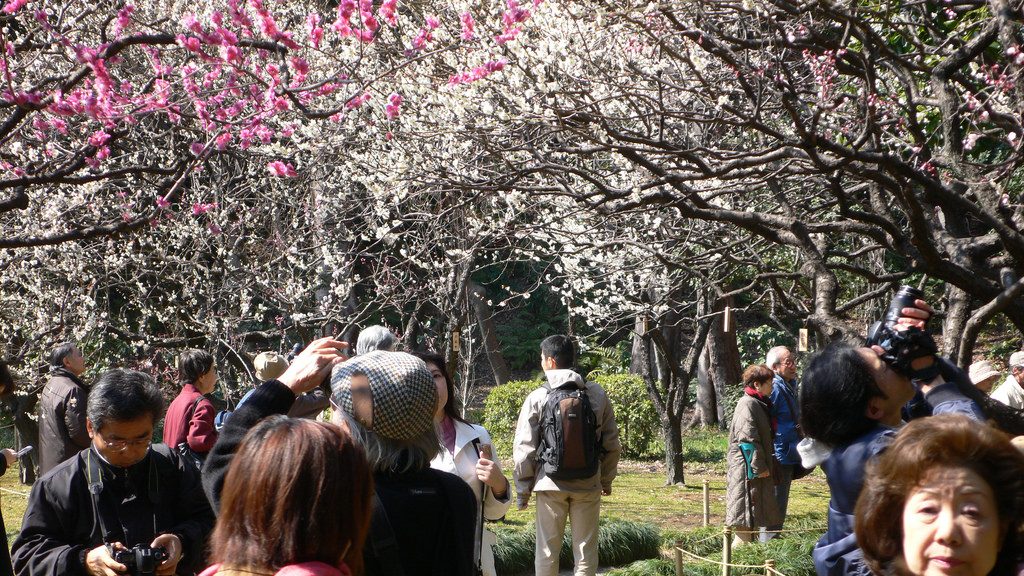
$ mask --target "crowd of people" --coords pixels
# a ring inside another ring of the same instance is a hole
[[[353,356],[348,343],[329,338],[318,339],[290,359],[273,352],[257,354],[253,364],[257,385],[230,410],[217,411],[210,397],[218,380],[215,358],[204,350],[187,350],[178,357],[179,394],[167,405],[156,381],[146,373],[122,369],[105,370],[91,385],[81,379],[87,363],[79,347],[69,342],[55,346],[40,416],[40,461],[49,465],[32,488],[21,531],[11,547],[11,558],[0,558],[0,574],[37,575],[200,574],[204,575],[268,574],[319,576],[348,575],[495,575],[492,534],[484,524],[506,515],[514,490],[493,452],[488,431],[464,419],[444,357],[433,352],[397,352],[398,339],[383,326],[361,332]],[[544,339],[538,354],[548,380],[524,403],[515,439],[515,484],[523,509],[531,493],[537,495],[537,574],[555,575],[566,520],[571,521],[578,574],[594,574],[597,566],[597,528],[601,495],[610,493],[621,447],[611,404],[602,388],[575,372],[576,346],[566,335]],[[595,424],[584,448],[574,439],[554,440],[546,426],[552,404]],[[571,455],[589,453],[586,472],[580,476]],[[544,403],[551,392],[570,398],[569,404]],[[13,450],[3,450],[0,471],[16,459]],[[163,420],[162,443],[153,444],[154,431]],[[3,385],[14,385],[5,368]],[[330,421],[321,421],[326,408],[330,408]]]
[[[0,555],[0,575],[138,574],[330,576],[343,575],[495,575],[494,536],[485,523],[502,518],[511,506],[514,488],[519,510],[535,501],[535,575],[556,575],[567,521],[577,576],[595,574],[601,497],[611,494],[621,449],[614,409],[604,389],[575,371],[577,349],[572,339],[558,334],[544,339],[538,352],[546,380],[525,398],[514,436],[512,482],[501,469],[487,430],[464,419],[444,357],[434,352],[397,352],[398,339],[383,326],[364,329],[353,352],[348,343],[325,337],[288,357],[272,352],[258,354],[253,363],[256,386],[230,411],[217,411],[209,396],[218,381],[215,357],[202,350],[186,350],[177,363],[181,391],[168,405],[152,376],[122,368],[105,371],[90,385],[82,380],[86,359],[74,343],[56,345],[40,408],[40,479],[33,485],[21,530],[8,557]],[[992,382],[1001,376],[988,362],[975,363],[966,373],[939,356],[925,325],[933,310],[917,299],[861,348],[837,342],[811,357],[799,382],[795,354],[784,345],[768,349],[764,363],[746,367],[728,435],[726,522],[735,533],[734,547],[783,533],[791,485],[820,465],[830,488],[827,529],[811,553],[818,576],[877,574],[1001,576],[1022,571],[1024,506],[1024,454],[1010,438],[1024,432],[1024,416],[1011,402],[1024,391],[1024,351],[1010,356],[1010,377],[989,397]],[[14,451],[0,450],[0,475],[16,458]],[[9,372],[0,365],[0,387],[14,386]],[[155,428],[163,421],[162,443],[152,444]]]

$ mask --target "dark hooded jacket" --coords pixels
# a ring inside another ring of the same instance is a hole
[[[91,445],[86,428],[86,404],[89,389],[79,378],[64,368],[53,368],[50,379],[45,385],[41,394],[39,418],[39,475],[44,475],[59,464]]]

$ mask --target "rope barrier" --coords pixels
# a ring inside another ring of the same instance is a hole
[[[702,562],[720,567],[722,576],[731,576],[731,569],[736,568],[748,570],[754,569],[763,570],[764,576],[787,576],[775,568],[775,560],[771,558],[766,559],[764,564],[741,564],[732,562],[733,536],[739,534],[754,535],[760,531],[746,530],[738,531],[729,526],[723,526],[721,533],[689,544],[691,547],[708,541],[712,538],[722,537],[722,557],[721,561],[701,556],[683,548],[682,541],[677,541],[673,548],[676,576],[684,576],[684,558],[693,561]],[[825,530],[820,528],[808,528],[782,531],[770,531],[774,533],[789,532],[801,532],[820,531]]]
[[[751,568],[764,569],[764,564],[752,565],[746,564],[724,563],[720,561],[714,560],[699,556],[684,549],[680,548],[675,548],[678,550],[684,555],[689,557],[692,559],[702,561],[719,566],[724,566],[726,565],[733,568]]]
[[[23,493],[18,491],[12,490],[5,488],[0,488],[0,492],[12,494],[20,496],[27,498],[29,497],[29,493]]]

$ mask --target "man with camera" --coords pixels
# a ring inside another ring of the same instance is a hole
[[[121,574],[191,574],[201,566],[203,544],[214,523],[214,515],[203,492],[198,472],[164,444],[152,444],[154,426],[164,412],[164,399],[152,377],[137,371],[115,369],[102,374],[88,395],[86,426],[92,445],[61,464],[40,479],[32,489],[20,534],[11,548],[16,573],[23,576],[62,575],[114,576]]]
[[[925,330],[925,324],[932,311],[914,288],[903,287],[894,299],[884,320],[870,329],[865,347],[856,348],[844,343],[834,343],[811,359],[805,372],[801,393],[801,424],[807,438],[799,446],[804,466],[821,465],[829,484],[828,528],[811,553],[818,576],[870,575],[854,536],[853,526],[855,505],[862,487],[866,465],[888,446],[904,419],[953,412],[984,420],[981,408],[965,390],[978,394],[961,370],[936,355],[935,342]]]

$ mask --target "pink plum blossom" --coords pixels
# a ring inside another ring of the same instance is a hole
[[[2,12],[6,14],[13,14],[28,3],[28,0],[8,0],[8,1],[3,8]]]
[[[312,11],[307,17],[306,23],[311,43],[314,48],[319,49],[323,37],[324,31],[320,25],[321,21],[320,15]]]
[[[108,142],[111,136],[103,130],[98,130],[89,137],[88,141],[91,146],[99,148]]]
[[[477,81],[503,69],[507,62],[503,57],[501,59],[489,61],[483,65],[475,67],[471,70],[454,75],[449,79],[448,84],[451,85],[465,84]]]
[[[385,107],[385,114],[388,119],[393,119],[399,116],[400,112],[400,107],[402,103],[403,99],[401,95],[397,93],[392,93],[388,98],[388,103]]]
[[[964,149],[968,151],[973,150],[982,135],[978,133],[972,133],[968,135],[964,144]]]
[[[346,102],[346,108],[350,110],[358,108],[368,101],[371,97],[371,94],[368,92],[364,92],[364,93],[353,98]]]
[[[231,133],[225,132],[217,137],[215,141],[215,145],[218,150],[224,150],[231,141],[232,137]]]
[[[396,27],[398,24],[396,13],[397,0],[384,0],[381,4],[378,13],[381,18],[391,27]]]
[[[163,196],[158,196],[155,202],[156,206],[161,209],[167,209],[170,205],[169,201]]]
[[[202,142],[193,142],[190,146],[190,152],[194,155],[198,157],[202,155],[206,147]]]
[[[466,41],[474,40],[475,34],[475,24],[472,15],[469,11],[465,11],[460,16],[461,27],[462,29],[461,38]]]
[[[294,167],[290,164],[279,161],[271,161],[267,166],[269,172],[273,175],[279,177],[294,177],[298,175]]]
[[[192,206],[192,216],[198,216],[203,215],[212,209],[216,209],[218,207],[218,203],[214,202],[215,203],[194,203]]]

